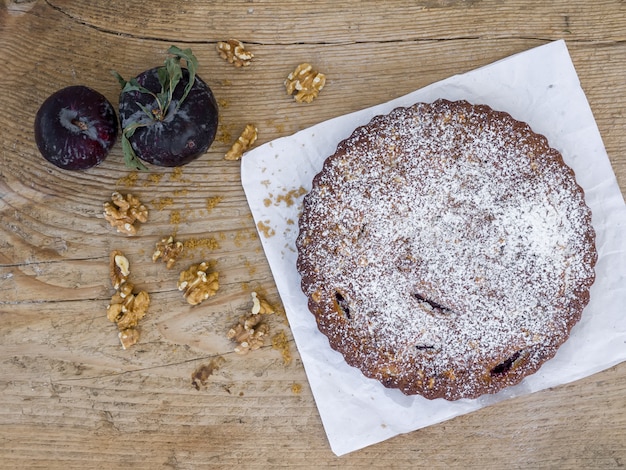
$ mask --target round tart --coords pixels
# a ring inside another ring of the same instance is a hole
[[[373,118],[370,123],[355,130],[325,162],[305,198],[299,225],[297,266],[302,278],[302,288],[320,331],[327,336],[331,347],[341,353],[347,362],[383,385],[428,398],[474,398],[518,383],[552,357],[567,338],[588,302],[597,255],[590,211],[573,172],[542,135],[534,133],[528,125],[485,105],[439,100],[431,104],[421,103]]]

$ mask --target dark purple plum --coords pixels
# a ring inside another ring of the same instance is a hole
[[[68,170],[84,170],[99,164],[106,158],[117,138],[119,129],[117,116],[112,105],[102,94],[88,87],[79,85],[66,87],[54,93],[43,102],[36,115],[34,127],[36,144],[44,158],[58,167]]]
[[[170,167],[185,165],[206,152],[215,139],[218,123],[218,107],[214,96],[208,85],[195,74],[195,59],[189,50],[183,51],[175,47],[169,52],[182,54],[166,60],[166,66],[152,68],[143,72],[129,82],[121,81],[124,86],[119,99],[119,111],[121,124],[123,131],[123,145],[129,166],[141,167],[134,157],[154,165]],[[186,58],[187,69],[180,67],[180,58]]]

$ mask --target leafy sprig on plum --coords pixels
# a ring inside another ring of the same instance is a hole
[[[118,72],[113,72],[122,87],[119,112],[122,125],[122,146],[125,162],[130,169],[147,170],[141,160],[157,165],[168,166],[179,166],[187,163],[206,151],[215,138],[217,127],[217,104],[209,87],[197,76],[198,62],[190,49],[181,49],[176,46],[171,46],[163,66],[148,70],[127,81]],[[184,59],[186,68],[181,67]],[[193,98],[191,103],[187,98]]]

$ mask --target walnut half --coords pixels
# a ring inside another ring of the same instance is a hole
[[[216,46],[218,52],[221,58],[238,67],[245,67],[249,66],[254,56],[250,51],[247,51],[243,43],[236,39],[230,39],[227,41],[219,41]]]
[[[247,124],[242,133],[227,152],[224,157],[225,160],[240,160],[244,152],[245,152],[253,145],[257,138],[258,134],[257,128],[252,124]]]
[[[216,294],[219,287],[218,278],[218,273],[214,272],[208,273],[209,265],[206,261],[201,263],[192,265],[186,270],[180,273],[178,284],[178,289],[183,292],[183,295],[189,304],[196,305]]]
[[[115,291],[107,308],[107,318],[112,322],[116,323],[119,331],[118,336],[123,348],[126,349],[137,342],[139,339],[139,333],[136,328],[140,320],[146,315],[150,302],[150,298],[148,292],[142,291],[134,294],[134,286],[128,279],[130,272],[130,265],[128,260],[121,251],[115,250],[110,254],[110,278]]]
[[[164,238],[159,242],[156,243],[156,247],[151,259],[155,263],[158,259],[162,259],[166,264],[166,269],[171,269],[182,252],[184,247],[183,243],[179,241],[175,241],[173,237],[169,236],[168,238]]]
[[[238,344],[234,349],[236,353],[244,355],[250,351],[258,349],[265,344],[265,340],[270,332],[269,324],[263,321],[264,319],[263,315],[267,315],[275,313],[274,308],[266,301],[258,296],[256,292],[251,292],[252,302],[251,314],[240,317],[238,323],[231,328],[227,333],[227,338]]]
[[[260,298],[256,292],[252,292],[251,294],[253,305],[251,311],[251,313],[255,315],[258,314],[271,314],[275,313],[275,309],[265,300],[262,298]]]
[[[291,95],[295,94],[294,98],[297,103],[311,103],[318,95],[323,88],[326,80],[325,75],[314,70],[312,66],[306,62],[297,66],[295,70],[289,74],[284,83],[286,88],[287,94]]]
[[[113,250],[110,255],[110,277],[111,283],[114,289],[119,289],[120,285],[126,281],[130,273],[130,267],[128,259],[124,256],[122,252],[117,250]]]
[[[130,235],[135,235],[137,230],[134,224],[138,221],[143,223],[147,221],[148,217],[148,209],[140,202],[138,198],[129,193],[125,196],[116,191],[112,193],[111,202],[106,202],[103,204],[104,210],[104,217],[118,232]]]
[[[239,320],[238,324],[232,327],[227,334],[227,338],[239,344],[233,349],[236,353],[244,355],[250,351],[258,349],[264,345],[265,338],[269,333],[269,325],[262,321],[262,317],[259,315],[252,314],[247,316],[242,316]]]

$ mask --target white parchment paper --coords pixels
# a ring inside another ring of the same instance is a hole
[[[626,360],[626,207],[593,116],[564,42],[557,41],[507,58],[476,70],[441,81],[389,102],[324,122],[290,136],[272,141],[249,152],[242,159],[242,183],[253,215],[323,422],[333,453],[341,455],[406,432],[425,427],[506,399],[577,380]],[[438,98],[463,99],[509,113],[515,118],[529,123],[536,132],[544,134],[574,170],[592,211],[599,255],[596,269],[597,279],[591,290],[591,300],[569,338],[554,358],[520,384],[493,395],[453,402],[404,396],[400,391],[387,389],[346,364],[342,356],[331,349],[326,338],[317,329],[313,315],[308,312],[306,297],[300,291],[300,278],[296,268],[295,240],[298,233],[297,221],[303,192],[310,189],[312,179],[341,140],[348,137],[357,126],[367,123],[374,115],[387,113],[395,107],[433,101]]]

